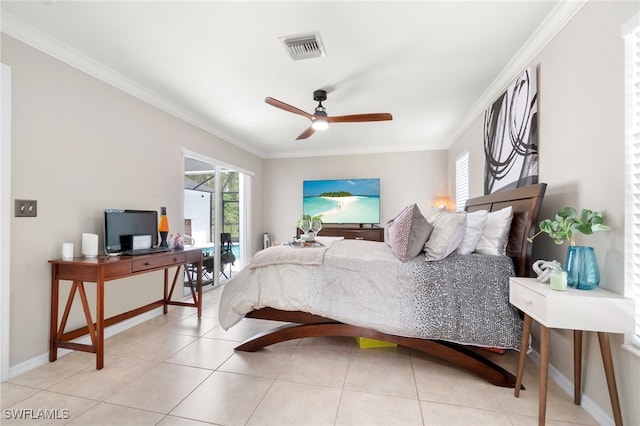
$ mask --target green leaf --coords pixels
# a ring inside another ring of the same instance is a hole
[[[546,219],[539,223],[540,232],[546,233],[553,238],[556,244],[562,244],[566,241],[574,241],[573,235],[578,232],[589,235],[595,232],[610,230],[608,226],[604,225],[604,221],[601,213],[592,211],[588,209],[583,209],[578,217],[576,210],[572,207],[564,207],[556,213],[554,220]],[[532,241],[539,233],[530,238]]]

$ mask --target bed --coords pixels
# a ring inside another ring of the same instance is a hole
[[[522,316],[508,301],[508,276],[529,276],[531,261],[531,243],[526,239],[534,233],[546,186],[542,183],[470,199],[465,206],[466,216],[488,212],[497,214],[509,210],[512,214],[508,228],[505,255],[463,254],[453,253],[440,260],[426,262],[423,254],[401,261],[386,243],[356,240],[327,239],[322,250],[276,247],[258,252],[247,266],[225,285],[220,303],[219,319],[223,328],[228,329],[245,317],[285,322],[282,326],[257,335],[239,345],[235,350],[253,352],[275,343],[307,337],[350,336],[381,340],[417,350],[459,366],[499,386],[515,387],[515,376],[488,359],[479,348],[519,350],[522,331]]]

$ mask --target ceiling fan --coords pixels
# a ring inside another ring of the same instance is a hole
[[[317,130],[323,130],[327,128],[330,123],[361,122],[384,121],[392,120],[392,115],[389,113],[375,113],[337,116],[328,116],[326,110],[322,104],[327,98],[327,92],[324,90],[316,90],[313,94],[313,99],[319,103],[312,115],[308,113],[290,105],[270,97],[265,98],[265,103],[289,112],[303,116],[311,120],[311,126],[298,136],[296,140],[306,139],[312,135]]]

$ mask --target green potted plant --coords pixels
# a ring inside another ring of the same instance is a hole
[[[558,212],[555,216],[555,220],[545,219],[539,223],[540,230],[532,237],[528,239],[531,243],[540,233],[546,233],[553,238],[555,243],[560,245],[569,240],[571,245],[575,245],[574,233],[579,232],[589,235],[599,231],[605,231],[610,230],[608,226],[604,224],[602,213],[593,211],[587,209],[583,209],[579,218],[576,211],[573,207],[565,207]]]
[[[555,220],[545,219],[539,223],[540,231],[527,240],[531,241],[542,233],[546,233],[553,238],[555,243],[560,245],[566,241],[570,242],[563,268],[567,273],[567,284],[571,287],[575,287],[579,289],[592,289],[598,286],[600,279],[598,265],[593,248],[588,246],[576,246],[574,235],[578,232],[588,235],[601,231],[606,231],[610,229],[604,222],[602,213],[583,208],[579,217],[574,207],[564,207],[555,216]]]

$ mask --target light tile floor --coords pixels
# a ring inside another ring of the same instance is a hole
[[[233,352],[237,343],[275,324],[247,318],[227,332],[218,326],[217,309],[221,288],[205,292],[203,318],[198,322],[193,308],[173,308],[169,312],[106,340],[105,368],[95,371],[95,358],[92,354],[74,352],[1,384],[2,425],[138,425],[185,426],[210,424],[223,425],[537,425],[537,369],[534,362],[527,363],[524,380],[527,389],[514,399],[512,389],[496,387],[469,373],[414,351],[401,348],[360,349],[353,338],[313,338],[280,343],[255,353]],[[596,421],[550,380],[547,416],[547,425],[594,425]],[[516,369],[517,352],[489,356],[513,373]]]

